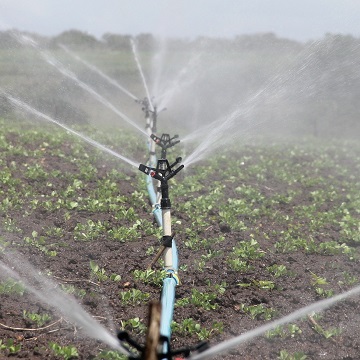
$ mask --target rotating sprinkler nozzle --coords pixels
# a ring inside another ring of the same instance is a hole
[[[146,174],[147,175],[149,175],[155,179],[159,180],[162,184],[166,184],[167,186],[167,181],[173,177],[181,170],[184,168],[184,165],[181,165],[175,169],[173,169],[175,166],[181,163],[182,159],[181,157],[178,157],[173,164],[170,165],[167,159],[159,159],[156,168],[153,168],[140,163],[139,168],[139,170]]]
[[[146,117],[149,117],[149,114],[151,110],[150,107],[150,102],[148,98],[146,96],[145,98],[141,100],[142,99],[136,99],[135,102],[141,105],[142,105],[142,110],[145,114]]]
[[[161,157],[162,159],[166,159],[166,155],[167,149],[168,149],[174,146],[180,142],[180,140],[175,140],[179,138],[179,135],[175,135],[171,138],[169,134],[163,133],[160,138],[154,134],[150,134],[151,139],[159,146],[160,146],[162,150],[161,153]]]

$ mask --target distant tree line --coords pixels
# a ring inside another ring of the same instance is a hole
[[[105,33],[100,40],[91,34],[77,30],[69,30],[53,37],[47,37],[32,33],[28,33],[44,46],[53,47],[62,44],[79,47],[90,48],[108,48],[114,50],[121,50],[125,51],[130,50],[130,39],[133,38],[142,50],[156,50],[159,43],[157,38],[151,34],[147,33],[143,33],[135,36],[110,33]],[[284,48],[284,46],[291,48],[297,49],[302,46],[299,42],[287,39],[279,38],[274,33],[263,33],[265,34],[245,35],[241,35],[237,36],[232,39],[226,38],[215,38],[199,37],[192,40],[181,38],[171,38],[169,42],[169,47],[185,51],[197,46],[201,43],[205,41],[209,44],[209,48],[215,50],[219,49],[224,50],[235,50],[242,49],[253,50],[261,48],[266,51],[268,49],[273,49],[279,47]],[[19,45],[13,36],[14,30],[8,30],[6,31],[0,31],[0,48],[17,48]]]

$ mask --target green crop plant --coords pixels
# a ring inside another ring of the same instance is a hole
[[[131,221],[135,221],[138,217],[133,207],[126,207],[122,205],[122,206],[117,209],[113,209],[109,208],[112,210],[116,210],[115,218],[118,220],[123,220],[123,219]]]
[[[103,222],[99,221],[94,221],[90,219],[88,220],[87,220],[85,224],[81,223],[79,223],[75,226],[74,231],[74,239],[77,240],[90,241],[98,239],[100,236],[105,234],[106,232],[106,226]]]
[[[0,283],[0,294],[13,294],[23,296],[25,292],[25,288],[23,284],[10,278],[1,282]]]
[[[53,351],[54,355],[61,358],[65,360],[69,360],[74,359],[79,357],[79,355],[77,350],[74,346],[68,345],[70,346],[61,346],[58,344],[54,342],[50,342],[49,345],[50,349]]]
[[[241,272],[245,272],[251,269],[251,267],[248,263],[247,261],[242,260],[238,258],[232,259],[230,258],[226,260],[232,270]]]
[[[63,228],[57,227],[51,227],[46,230],[45,234],[50,237],[62,238],[64,236],[65,230]]]
[[[120,326],[122,330],[124,330],[128,329],[129,331],[133,331],[137,333],[137,334],[141,334],[145,333],[146,329],[146,327],[139,317],[135,317],[135,318],[120,321]]]
[[[324,289],[324,286],[328,285],[327,279],[319,276],[311,272],[311,274],[312,278],[311,283],[314,288],[317,295],[323,297],[331,297],[334,295],[334,291],[331,289]]]
[[[199,222],[195,222],[191,228],[185,228],[186,239],[183,244],[188,248],[192,250],[197,250],[204,249],[210,251],[210,253],[215,255],[209,255],[212,256],[216,256],[215,253],[211,249],[215,243],[217,244],[225,240],[225,237],[222,235],[215,237],[208,237],[200,236],[199,231],[199,228],[204,228],[208,227],[204,225],[199,225]],[[216,254],[220,254],[217,251]],[[193,230],[197,228],[198,230]]]
[[[21,350],[21,344],[16,344],[14,340],[15,339],[8,339],[4,344],[3,340],[0,339],[0,351],[6,351],[11,357],[11,355],[15,355],[17,353]]]
[[[134,279],[141,282],[141,283],[152,284],[160,287],[163,281],[166,276],[166,271],[162,270],[157,270],[147,269],[145,270],[135,270],[133,271],[133,275]]]
[[[321,297],[324,297],[328,298],[334,296],[334,291],[331,289],[324,289],[320,287],[316,287],[315,290],[316,294]]]
[[[347,209],[343,209],[344,214],[339,224],[341,228],[340,232],[342,236],[342,240],[346,243],[359,243],[360,241],[360,221],[358,217],[354,215],[351,214]]]
[[[310,272],[312,277],[312,281],[311,282],[313,286],[323,285],[327,285],[328,284],[327,279],[319,276],[314,273]]]
[[[276,326],[276,327],[272,329],[265,332],[265,338],[270,340],[276,338],[285,338],[287,335],[287,333],[283,326]]]
[[[187,318],[180,323],[172,322],[172,331],[184,336],[189,335],[191,336],[196,335],[201,341],[210,339],[213,335],[223,333],[224,327],[223,322],[214,322],[211,327],[211,330],[204,327],[201,327],[201,325],[191,318]]]
[[[81,190],[86,186],[84,182],[78,179],[74,179],[72,184],[67,186],[67,188],[62,192],[61,196],[67,198],[72,198],[78,194],[80,190]]]
[[[251,266],[248,262],[249,260],[253,260],[261,258],[265,255],[265,252],[261,250],[257,241],[253,239],[253,235],[250,235],[251,239],[248,241],[240,241],[238,246],[234,247],[232,252],[227,260],[227,262],[232,270],[244,272],[250,270]]]
[[[37,163],[33,164],[34,165],[24,164],[24,165],[27,169],[26,173],[25,171],[25,176],[30,179],[33,180],[38,180],[36,181],[44,180],[47,178],[48,174],[43,168],[42,166]]]
[[[260,249],[260,247],[258,243],[255,239],[252,238],[248,241],[240,241],[238,245],[237,246],[233,248],[232,256],[237,258],[242,258],[248,260],[253,260],[261,258],[265,255],[264,251]],[[252,237],[252,235],[249,236]]]
[[[122,291],[119,294],[121,300],[124,305],[133,305],[131,306],[139,305],[148,301],[150,297],[150,293],[145,293],[140,290],[136,289],[130,289],[132,290]]]
[[[352,275],[346,271],[342,273],[344,280],[340,280],[338,283],[340,284],[338,285],[346,285],[351,286],[357,284],[359,280],[357,276]]]
[[[290,335],[290,337],[293,337],[297,335],[302,333],[302,330],[295,324],[289,324],[287,328],[288,331]]]
[[[317,253],[318,246],[312,238],[306,239],[302,237],[298,236],[293,236],[289,233],[283,233],[283,239],[275,243],[275,248],[277,252],[284,253],[294,252],[296,251],[303,250],[307,253]]]
[[[194,288],[193,288],[191,292],[191,296],[189,297],[185,297],[181,299],[179,299],[176,303],[177,306],[182,306],[193,305],[197,307],[203,308],[205,310],[214,310],[218,308],[218,304],[214,303],[217,298],[217,294],[215,293],[204,293]]]
[[[49,247],[54,246],[54,244],[47,244],[46,242],[46,238],[43,236],[38,236],[38,232],[37,231],[33,231],[31,235],[33,236],[29,237],[25,237],[24,239],[24,243],[28,245],[33,246],[40,251],[47,255],[51,257],[53,257],[57,256],[57,251],[55,250],[49,250]]]
[[[155,247],[153,246],[149,246],[146,250],[145,254],[148,256],[150,256],[154,255],[155,251]]]
[[[113,281],[117,282],[121,280],[121,276],[117,274],[112,274],[110,275],[106,274],[106,272],[104,268],[100,268],[98,264],[96,264],[92,259],[90,262],[90,267],[92,275],[92,277],[94,277],[99,281],[105,281],[109,279]]]
[[[65,292],[69,294],[71,294],[80,298],[81,298],[85,297],[86,293],[86,290],[82,289],[79,289],[74,286],[75,285],[69,284],[61,284],[61,289]]]
[[[46,313],[42,314],[34,313],[29,312],[25,310],[23,310],[23,318],[31,323],[37,324],[36,325],[36,326],[40,327],[44,325],[52,319],[51,315],[50,315]]]
[[[240,304],[240,309],[250,316],[253,319],[257,319],[262,318],[266,320],[270,320],[276,315],[277,311],[271,308],[268,308],[261,304],[255,305],[250,305]]]
[[[319,251],[317,252],[322,253],[326,255],[331,255],[344,254],[348,256],[350,260],[354,260],[356,255],[356,250],[353,248],[344,243],[339,244],[338,242],[332,241],[327,241],[329,242],[324,242],[320,243],[318,247]]]
[[[217,284],[213,285],[214,289],[219,295],[223,295],[225,292],[228,285],[225,281],[223,281],[219,284]],[[208,286],[211,286],[211,283],[209,279],[208,284]]]
[[[292,338],[302,333],[302,330],[295,324],[289,324],[286,326],[278,326],[273,329],[268,331],[265,333],[265,337],[270,340],[274,338]]]
[[[273,281],[265,280],[251,280],[251,282],[247,283],[238,283],[237,285],[241,287],[245,287],[254,286],[264,290],[271,290],[275,288],[275,284]]]
[[[279,265],[275,264],[268,267],[267,268],[268,271],[276,278],[287,275],[288,273],[288,271],[285,265]]]
[[[326,339],[332,338],[336,336],[339,336],[342,332],[341,328],[331,327],[333,328],[325,329],[320,325],[316,322],[314,320],[313,328],[318,334],[322,336]]]
[[[23,231],[21,228],[16,225],[16,221],[15,221],[10,217],[8,216],[7,215],[3,221],[2,229],[7,232],[16,233],[22,233]]]

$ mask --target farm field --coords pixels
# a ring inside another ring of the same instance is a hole
[[[182,171],[169,185],[173,209],[173,226],[178,244],[181,285],[177,287],[173,329],[172,348],[192,345],[204,340],[213,345],[286,315],[302,307],[345,291],[359,284],[360,202],[360,147],[357,143],[335,141],[329,142],[263,143],[255,141],[234,147]],[[10,268],[23,269],[23,281],[9,277],[3,267],[0,282],[0,357],[35,359],[121,359],[125,358],[102,343],[88,338],[70,319],[63,318],[57,310],[46,305],[29,292],[24,283],[36,284],[30,265],[45,278],[53,280],[54,286],[75,297],[85,310],[114,335],[117,329],[126,329],[140,342],[144,341],[147,322],[148,301],[159,299],[162,278],[161,263],[152,271],[146,269],[160,245],[161,233],[154,222],[147,197],[144,175],[60,129],[35,121],[1,119],[0,150],[1,261]],[[359,350],[359,298],[349,298],[323,311],[275,329],[223,355],[218,355],[216,359],[357,359]],[[79,128],[119,153],[131,154],[134,160],[145,163],[146,147],[142,140],[120,131],[104,135],[95,128]],[[183,153],[181,144],[169,152],[169,161]]]

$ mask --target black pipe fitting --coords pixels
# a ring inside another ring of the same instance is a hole
[[[172,244],[173,236],[165,235],[162,238],[162,244],[164,247],[171,248],[172,246]]]

